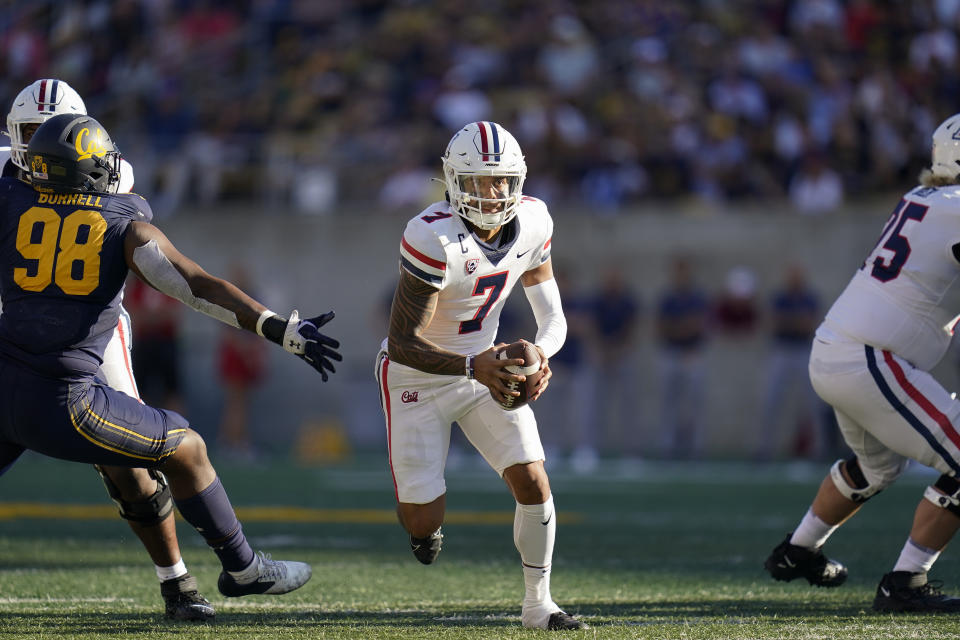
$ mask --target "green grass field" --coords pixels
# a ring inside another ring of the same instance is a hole
[[[217,465],[253,544],[277,557],[310,561],[315,576],[303,589],[284,596],[225,600],[215,591],[219,565],[197,534],[180,521],[178,529],[186,562],[217,611],[216,623],[200,625],[165,621],[153,566],[124,523],[117,519],[92,468],[27,456],[0,480],[0,638],[79,638],[86,639],[175,638],[246,639],[257,638],[530,638],[556,634],[521,629],[519,620],[522,580],[512,536],[513,501],[492,471],[475,468],[450,473],[445,547],[436,565],[425,567],[416,562],[393,515],[392,485],[381,458],[324,468],[300,468],[283,461],[254,469]],[[927,477],[912,473],[875,499],[828,542],[828,552],[849,565],[849,583],[831,591],[771,581],[761,569],[764,557],[802,515],[827,465],[804,468],[774,465],[758,468],[740,464],[609,464],[597,475],[585,479],[557,469],[550,472],[560,518],[552,584],[554,599],[592,625],[592,630],[562,635],[596,638],[956,638],[960,633],[958,617],[875,614],[870,607],[878,579],[896,560]],[[960,559],[948,549],[933,571],[949,592],[960,592]]]

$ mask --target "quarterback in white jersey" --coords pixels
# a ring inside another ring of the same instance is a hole
[[[503,370],[504,365],[523,364],[523,359],[496,359],[506,344],[494,344],[500,313],[515,284],[521,281],[539,327],[534,343],[539,353],[543,376],[530,397],[536,400],[547,387],[550,374],[548,358],[560,349],[567,331],[550,257],[553,224],[544,202],[521,195],[527,167],[515,138],[497,123],[484,121],[468,124],[453,136],[442,159],[448,202],[436,202],[409,221],[400,243],[400,275],[391,312],[389,332],[378,356],[376,370],[387,431],[390,462],[400,521],[409,534],[412,551],[421,563],[431,564],[440,552],[445,502],[444,470],[449,444],[451,423],[456,422],[490,466],[502,476],[516,500],[514,540],[521,557],[525,586],[521,617],[524,627],[558,630],[587,628],[583,623],[563,611],[551,598],[549,585],[556,524],[554,506],[535,418],[529,404],[507,411],[497,402],[519,393],[509,390],[506,383],[524,379]]]
[[[517,208],[516,224],[508,224],[501,231],[503,237],[495,248],[484,243],[467,229],[462,219],[447,202],[435,203],[407,223],[400,247],[400,262],[403,269],[412,275],[439,289],[436,309],[429,325],[423,329],[422,337],[446,350],[467,354],[477,354],[493,346],[501,311],[510,292],[523,274],[542,265],[549,260],[553,224],[545,204],[535,198],[523,197]]]
[[[872,608],[879,611],[960,612],[960,598],[945,595],[927,579],[927,573],[960,525],[960,402],[928,373],[945,355],[958,319],[943,306],[948,291],[960,273],[960,113],[943,122],[933,134],[932,166],[921,175],[921,185],[904,195],[886,224],[875,247],[828,312],[815,337],[808,368],[815,391],[834,408],[841,434],[855,455],[835,463],[798,527],[773,552],[764,565],[776,580],[790,580],[801,577],[819,586],[838,586],[848,575],[845,566],[824,556],[821,548],[830,535],[868,499],[896,480],[911,458],[943,474],[927,489],[917,507],[911,532],[892,570],[881,578]]]
[[[202,621],[214,618],[214,609],[198,591],[196,580],[187,571],[178,546],[170,491],[162,474],[154,470],[97,466],[108,492],[119,508],[120,515],[126,519],[150,555],[161,583],[161,594],[165,601],[165,614],[172,619]],[[29,169],[26,158],[27,146],[36,129],[48,119],[64,113],[86,115],[85,104],[77,92],[67,83],[59,79],[46,78],[37,80],[23,89],[15,98],[7,117],[7,133],[11,147],[0,147],[0,164],[4,176],[13,176],[29,182]],[[139,400],[139,394],[131,364],[132,337],[129,313],[120,305],[120,316],[112,337],[104,352],[100,375],[109,386]],[[116,193],[131,193],[134,183],[133,166],[121,158]]]

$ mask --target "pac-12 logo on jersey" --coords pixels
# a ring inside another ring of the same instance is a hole
[[[472,275],[477,269],[479,265],[479,258],[468,259],[465,263],[465,271],[466,275]]]

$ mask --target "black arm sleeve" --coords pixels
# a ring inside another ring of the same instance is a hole
[[[282,346],[284,333],[289,320],[283,316],[275,315],[265,320],[261,328],[262,333],[265,338]]]

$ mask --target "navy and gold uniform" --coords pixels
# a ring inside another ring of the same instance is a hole
[[[105,350],[119,319],[122,287],[128,273],[123,244],[128,225],[134,221],[149,221],[153,215],[147,202],[137,195],[96,193],[41,193],[16,178],[0,177],[0,298],[4,301],[0,321],[0,451],[0,474],[27,448],[56,457],[77,461],[113,465],[151,467],[174,452],[188,425],[177,413],[147,407],[137,400],[112,389],[96,378]]]

